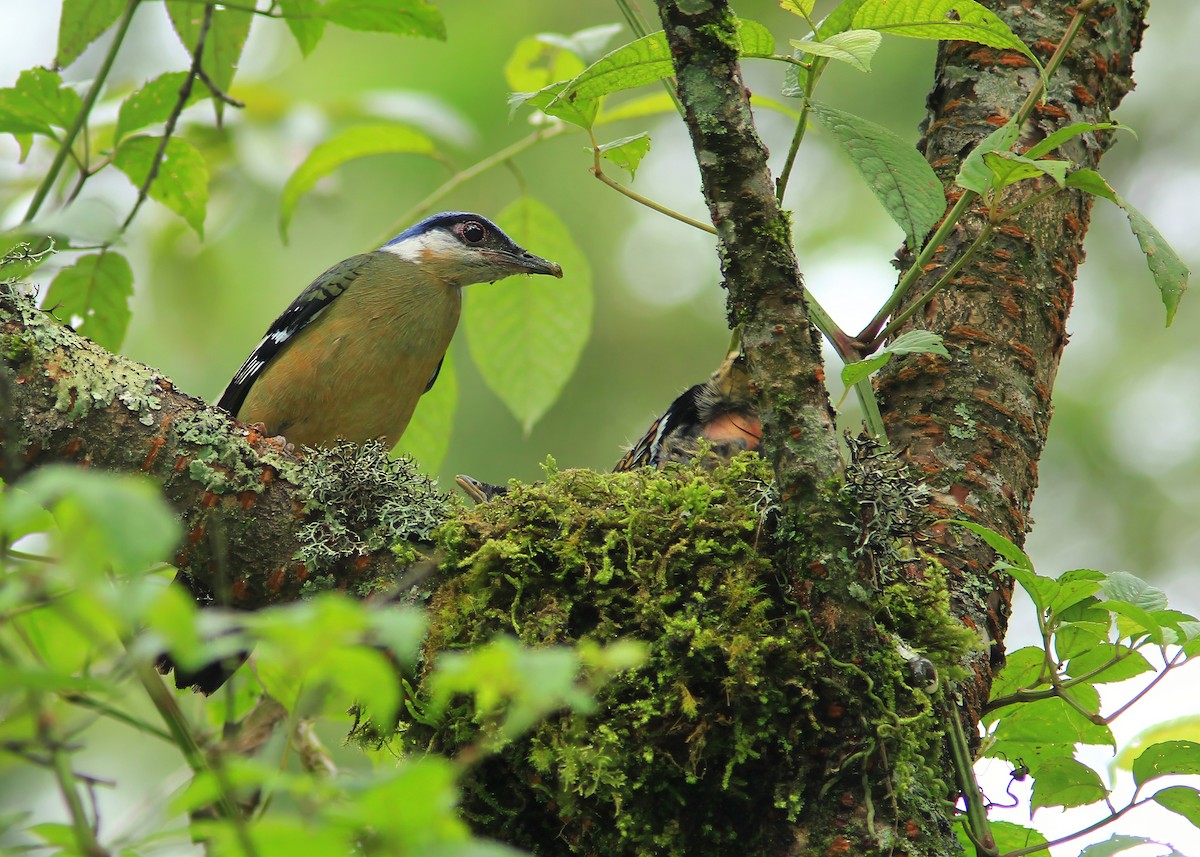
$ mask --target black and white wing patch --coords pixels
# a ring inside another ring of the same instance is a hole
[[[697,384],[687,390],[676,398],[660,418],[655,420],[639,441],[633,445],[615,466],[614,472],[622,472],[641,467],[657,467],[666,460],[664,453],[667,440],[672,437],[696,435],[700,429],[700,417],[697,403],[705,388],[705,384]]]
[[[348,258],[330,268],[310,284],[273,323],[224,391],[216,405],[236,417],[241,408],[251,387],[283,347],[320,316],[375,258],[374,252]]]

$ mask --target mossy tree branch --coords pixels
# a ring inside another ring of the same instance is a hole
[[[952,283],[896,333],[917,327],[940,333],[953,358],[921,355],[882,370],[876,387],[892,443],[932,489],[932,510],[938,518],[963,517],[988,526],[1021,545],[1030,526],[1029,511],[1052,412],[1051,391],[1066,340],[1066,323],[1091,208],[1091,196],[1072,192],[1051,195],[1029,206],[994,232],[987,249],[968,264]],[[942,43],[921,148],[945,182],[951,203],[963,192],[952,183],[963,157],[1001,122],[1013,115],[1037,80],[1037,70],[1020,55],[965,42]],[[1147,3],[1105,1],[1092,11],[1039,106],[1021,131],[1023,147],[1072,122],[1105,123],[1131,86],[1131,61],[1140,43]],[[976,719],[989,692],[992,669],[1002,661],[1012,582],[989,574],[995,553],[981,542],[965,537],[960,527],[933,533],[928,545],[945,565],[964,622],[987,631],[992,655],[976,661],[976,680],[964,688],[965,716]],[[1038,3],[1038,15],[1003,0],[984,0],[1044,62],[1053,52],[1074,13],[1069,4]],[[985,225],[982,210],[962,220],[910,294],[921,295],[964,253]],[[1065,146],[1075,162],[1094,168],[1111,142],[1111,135],[1085,135]],[[1044,189],[1031,182],[1011,188],[1005,207],[1022,203]]]
[[[773,464],[784,503],[811,500],[819,495],[819,486],[840,470],[833,415],[823,382],[824,373],[817,333],[809,321],[788,220],[776,203],[766,150],[756,132],[738,60],[739,39],[733,15],[726,2],[687,3],[659,0],[659,9],[675,67],[679,93],[700,170],[705,199],[720,242],[720,262],[725,281],[731,325],[741,325],[743,345],[758,384],[766,454]]]
[[[368,591],[389,588],[406,565],[390,550],[386,503],[395,502],[397,467],[378,444],[354,449],[357,482],[332,471],[348,463],[344,449],[333,463],[326,454],[301,457],[176,389],[168,379],[149,368],[113,354],[61,324],[9,286],[0,287],[0,330],[5,420],[0,432],[6,453],[4,479],[12,484],[23,470],[56,461],[116,471],[145,473],[161,484],[166,498],[184,518],[185,536],[174,562],[196,591],[237,607],[250,609],[297,597],[306,583],[319,574],[322,586]],[[413,504],[443,515],[449,504],[412,471]],[[336,543],[325,537],[333,530],[340,530]]]

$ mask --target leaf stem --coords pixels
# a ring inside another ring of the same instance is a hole
[[[74,142],[84,127],[128,32],[132,17],[141,0],[129,0],[116,29],[112,43],[88,91],[82,100],[80,109],[64,138],[45,176],[37,189],[23,218],[22,223],[29,223],[37,214],[56,182],[67,159],[71,155]]]
[[[1133,802],[1089,826],[1055,840],[1042,844],[1029,846],[1006,852],[1000,857],[1019,857],[1056,847],[1093,832],[1118,819],[1131,810],[1153,800],[1152,796]]]
[[[981,792],[974,773],[971,755],[958,708],[947,700],[943,709],[944,716],[949,721],[950,729],[947,739],[951,753],[952,764],[959,781],[959,786],[966,808],[968,831],[980,857],[995,857],[998,853],[985,810],[980,799]]]

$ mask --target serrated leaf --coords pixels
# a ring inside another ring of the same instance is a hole
[[[890,361],[892,354],[890,352],[876,354],[863,360],[845,364],[841,370],[841,380],[845,387],[849,388],[868,377]]]
[[[1106,841],[1088,846],[1079,852],[1079,857],[1109,857],[1138,846],[1149,844],[1159,844],[1152,840],[1141,837],[1122,834],[1114,834]]]
[[[874,30],[852,30],[832,35],[824,41],[802,40],[790,40],[791,46],[800,52],[836,60],[843,62],[862,72],[869,72],[872,59],[882,42],[882,34]]]
[[[201,57],[203,70],[216,88],[227,93],[234,78],[254,14],[247,9],[214,6]],[[166,7],[173,26],[185,49],[190,53],[194,52],[202,31],[206,7],[191,0],[166,0]],[[223,112],[224,102],[217,100],[213,102],[219,116]]]
[[[58,47],[54,65],[59,68],[66,68],[97,38],[116,22],[127,5],[125,0],[63,0],[58,37]]]
[[[816,0],[781,0],[779,6],[783,9],[806,19],[812,15],[815,5]]]
[[[1151,780],[1161,776],[1176,775],[1191,775],[1200,774],[1200,742],[1176,740],[1157,743],[1146,748],[1133,762],[1132,773],[1139,788]]]
[[[398,35],[417,36],[445,40],[446,36],[445,22],[439,10],[426,0],[331,0],[318,8],[318,15],[342,27],[359,31],[392,33]]]
[[[812,115],[839,142],[860,174],[894,220],[904,231],[911,246],[916,246],[944,214],[946,206],[942,184],[923,156],[914,147],[886,128],[857,116],[812,101],[811,106]]]
[[[1023,689],[1032,689],[1048,683],[1040,680],[1045,670],[1045,662],[1046,658],[1044,650],[1036,646],[1029,646],[1006,655],[1006,663],[993,682],[991,697],[994,701]]]
[[[1101,672],[1087,681],[1094,684],[1118,682],[1155,670],[1141,653],[1106,642],[1098,645],[1092,649],[1072,657],[1068,663],[1067,674],[1074,678],[1089,674],[1094,670],[1104,667]],[[1118,656],[1121,658],[1114,663],[1113,659]]]
[[[844,0],[819,24],[817,31],[817,37],[823,40],[836,33],[844,31],[850,28],[853,20],[859,10],[868,0]]]
[[[1179,740],[1200,742],[1200,714],[1193,713],[1156,723],[1141,731],[1123,746],[1119,754],[1111,763],[1114,769],[1131,770],[1133,762],[1147,746],[1166,741]]]
[[[497,394],[527,432],[555,402],[573,371],[590,333],[593,304],[590,268],[586,259],[556,215],[540,201],[524,197],[503,210],[495,220],[520,246],[561,264],[564,274],[562,281],[543,277],[514,279],[469,288],[462,317],[472,356],[489,388]]]
[[[1120,198],[1098,171],[1090,169],[1079,169],[1068,175],[1066,182],[1067,186],[1079,189],[1097,196],[1107,199],[1115,204],[1121,205]]]
[[[1146,611],[1163,610],[1169,605],[1165,591],[1142,580],[1134,575],[1124,572],[1114,572],[1107,575],[1103,581],[1101,588],[1108,598],[1115,601],[1122,601],[1136,606]]]
[[[995,756],[1002,752],[1010,759],[1024,758],[1036,777],[1042,765],[1053,759],[1072,758],[1076,743],[1114,747],[1116,743],[1109,726],[1093,722],[1062,699],[1056,697],[1011,705],[992,713],[998,722],[994,732],[995,744],[989,754]],[[1069,692],[1079,705],[1089,712],[1095,713],[1099,706],[1098,696],[1094,688],[1085,685],[1071,687]]]
[[[131,314],[127,301],[132,294],[133,273],[128,262],[121,254],[111,251],[82,256],[72,265],[59,272],[51,284],[43,305],[69,324],[75,317],[83,320],[75,326],[78,331],[109,350],[117,351],[123,340]]]
[[[552,44],[556,44],[580,58],[585,65],[595,61],[604,54],[609,43],[624,27],[618,23],[610,23],[585,28],[566,36],[554,33],[543,33],[538,36]]]
[[[549,115],[586,129],[591,128],[594,123],[599,107],[599,99],[578,98],[575,94],[566,94],[570,82],[556,82],[536,92],[516,92],[509,94],[508,103],[513,112],[521,106],[534,107]]]
[[[280,230],[285,237],[297,203],[318,181],[349,161],[368,156],[384,154],[412,154],[435,156],[436,148],[432,140],[422,132],[411,127],[394,124],[371,124],[351,127],[317,146],[288,179],[282,192],[280,206]]]
[[[989,819],[989,827],[998,853],[1003,854],[1007,852],[1048,843],[1044,836],[1037,831],[1012,822]],[[967,823],[965,815],[956,816],[955,832],[965,854],[972,854],[977,849],[964,830]]]
[[[996,532],[982,525],[970,521],[950,520],[948,522],[970,530],[979,536],[1003,558],[1013,566],[1032,572],[1033,568],[1032,562],[1024,552],[1007,538]]]
[[[1038,768],[1034,785],[1031,805],[1033,809],[1052,806],[1073,807],[1094,803],[1104,799],[1108,792],[1096,772],[1072,758],[1051,759]]]
[[[1041,65],[1029,49],[998,16],[973,0],[868,0],[858,8],[851,21],[851,27],[873,29],[885,33],[915,38],[945,40],[962,40],[1019,52],[1029,58],[1040,71]]]
[[[1102,601],[1099,606],[1116,615],[1119,639],[1126,639],[1135,640],[1145,636],[1158,645],[1162,645],[1164,641],[1162,628],[1149,613],[1136,605],[1120,601]]]
[[[192,144],[178,137],[173,137],[168,140],[149,190],[149,197],[160,202],[185,219],[198,234],[202,236],[208,197],[208,170],[204,158]],[[157,156],[161,141],[161,137],[137,136],[122,141],[112,161],[139,189],[145,184]]]
[[[61,77],[55,72],[41,68],[22,70],[14,87],[0,89],[0,132],[27,133],[49,135],[53,126],[65,129],[71,125],[82,106],[81,98],[74,90],[62,86]]]
[[[736,22],[740,41],[739,55],[743,57],[769,57],[775,54],[775,40],[769,29],[763,25],[750,19],[738,18]]]
[[[169,72],[160,75],[126,97],[120,106],[114,139],[117,143],[128,134],[154,124],[166,122],[177,104],[181,90],[188,76],[187,72]],[[187,104],[190,105],[211,96],[211,92],[202,84],[197,82],[192,88]]]
[[[941,335],[925,330],[911,330],[891,341],[884,350],[896,354],[921,353],[932,353],[949,358],[951,356],[944,346]]]
[[[1107,130],[1122,129],[1133,133],[1132,129],[1117,123],[1097,123],[1077,122],[1064,127],[1050,134],[1043,140],[1028,149],[1024,154],[1027,158],[1036,159],[1048,154],[1070,140],[1087,133]]]
[[[1076,656],[1103,642],[1107,642],[1113,619],[1109,612],[1098,607],[1099,600],[1091,596],[1061,611],[1057,617],[1058,623],[1054,637],[1055,652],[1060,660],[1066,660]]]
[[[447,351],[434,386],[421,397],[411,419],[395,449],[396,453],[409,455],[417,461],[425,472],[432,474],[438,473],[448,451],[457,403],[457,385],[456,372],[451,352]]]
[[[302,54],[307,57],[315,48],[323,36],[327,21],[318,14],[320,6],[315,0],[280,0],[279,9]]]
[[[598,150],[601,157],[628,171],[632,180],[641,161],[648,152],[651,146],[651,140],[648,134],[643,132],[637,135],[621,138],[598,146]]]
[[[1195,826],[1200,828],[1200,792],[1193,788],[1184,786],[1172,786],[1159,791],[1153,796],[1153,800],[1165,808],[1184,817]]]
[[[1166,240],[1146,217],[1121,197],[1118,203],[1125,211],[1159,291],[1166,313],[1166,327],[1172,324],[1180,301],[1187,288],[1190,271]]]
[[[583,60],[556,40],[551,40],[545,34],[523,38],[517,45],[504,68],[505,78],[510,89],[517,92],[536,92],[553,83],[570,79],[582,72],[585,67]]]

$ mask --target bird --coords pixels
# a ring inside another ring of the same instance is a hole
[[[719,368],[703,383],[694,385],[677,397],[665,411],[630,448],[615,466],[614,473],[642,467],[660,468],[669,462],[688,462],[701,452],[701,439],[707,443],[706,462],[716,463],[728,460],[742,450],[758,450],[761,442],[761,426],[755,395],[755,390],[744,353],[736,350],[729,352]]]
[[[360,442],[380,437],[393,447],[404,432],[421,395],[433,387],[460,316],[462,286],[494,281],[516,274],[542,274],[562,278],[561,266],[523,250],[487,217],[467,212],[444,212],[422,220],[375,250],[338,262],[314,280],[273,323],[219,398],[218,406],[245,423],[263,425],[267,432],[301,446],[327,446],[339,438]]]
[[[724,462],[743,450],[758,450],[761,442],[761,428],[754,388],[745,356],[738,349],[729,352],[719,368],[704,382],[693,386],[678,396],[616,464],[613,472],[622,472],[644,467],[661,468],[670,462],[687,462],[704,450],[706,465]],[[458,474],[455,483],[476,503],[483,503],[508,493],[508,488],[479,480],[464,474]]]
[[[492,221],[476,213],[453,211],[427,217],[373,251],[340,261],[312,281],[272,324],[221,395],[217,405],[232,416],[296,447],[332,446],[339,438],[360,443],[381,438],[391,447],[402,437],[421,395],[433,387],[459,319],[463,286],[496,281],[515,274],[540,274],[562,278],[561,266],[522,249]],[[157,662],[162,673],[174,670],[176,686],[209,694],[218,690],[247,657],[247,652],[190,671],[182,670],[165,654]]]

